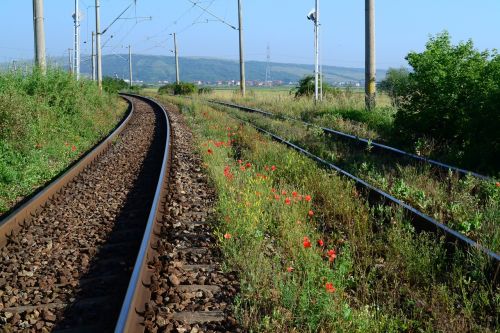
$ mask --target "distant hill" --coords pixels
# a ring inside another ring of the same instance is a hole
[[[180,80],[189,82],[196,81],[209,82],[239,80],[239,65],[238,61],[213,58],[195,57],[180,57]],[[133,55],[133,64],[134,80],[143,81],[149,83],[156,83],[160,81],[175,81],[175,61],[173,56]],[[271,79],[281,81],[285,83],[296,82],[306,75],[313,73],[313,65],[276,63],[271,63]],[[364,79],[364,69],[330,66],[323,66],[323,71],[326,82],[333,83],[347,82],[354,83],[362,83]],[[117,76],[121,78],[128,78],[128,55],[104,55],[103,60],[103,76]],[[264,81],[267,63],[262,61],[246,61],[247,81]],[[83,55],[81,69],[82,73],[90,75],[90,64],[88,55]],[[61,58],[53,58],[50,63],[57,64],[66,64],[68,60]],[[386,75],[386,70],[377,70],[377,80],[382,80]]]

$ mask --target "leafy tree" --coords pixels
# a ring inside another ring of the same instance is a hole
[[[104,77],[102,81],[103,90],[109,93],[117,93],[122,90],[126,89],[130,86],[129,85],[128,83],[121,79],[109,77]]]
[[[291,91],[295,91],[295,97],[310,96],[314,95],[315,89],[315,84],[314,86],[315,77],[312,75],[307,75],[300,80],[298,85]],[[323,81],[323,93],[326,97],[326,95],[333,95],[338,94],[338,90]]]
[[[408,142],[414,142],[423,137],[431,138],[442,144],[446,152],[454,156],[455,162],[462,162],[464,166],[499,172],[500,168],[499,158],[500,154],[500,132],[497,127],[500,122],[500,56],[495,52],[485,51],[481,52],[475,49],[471,40],[452,45],[450,36],[447,31],[430,38],[423,53],[410,52],[406,58],[413,69],[408,75],[408,81],[401,94],[405,96],[405,101],[400,106],[395,118],[395,128],[397,136]]]
[[[398,106],[401,102],[402,98],[404,100],[406,88],[408,84],[408,80],[409,72],[407,68],[402,68],[397,69],[395,68],[389,68],[386,75],[385,79],[378,85],[380,90],[387,93],[391,100],[392,106]]]

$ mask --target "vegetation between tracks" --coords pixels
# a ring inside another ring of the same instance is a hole
[[[218,236],[225,255],[228,268],[240,271],[241,293],[236,305],[241,323],[250,331],[373,332],[430,331],[494,331],[499,323],[496,315],[500,309],[499,292],[492,288],[483,274],[485,264],[480,257],[458,251],[451,254],[435,236],[423,233],[416,235],[397,209],[383,208],[370,209],[350,182],[318,168],[313,162],[258,134],[253,130],[204,105],[179,99],[161,97],[179,105],[194,129],[207,170],[217,189],[219,197],[217,208],[220,218]]]
[[[100,94],[97,88],[92,82],[84,80],[76,81],[73,76],[59,70],[49,70],[45,76],[36,71],[25,76],[21,72],[0,74],[0,214],[6,211],[22,198],[58,174],[110,131],[122,117],[126,109],[126,103],[119,101],[118,96],[105,93]]]
[[[307,149],[317,155],[333,163],[373,185],[383,190],[452,228],[478,241],[485,246],[496,252],[500,252],[500,184],[494,181],[488,181],[469,176],[462,178],[451,172],[447,173],[440,171],[424,163],[403,159],[395,162],[393,156],[372,152],[370,145],[361,147],[324,134],[321,129],[304,125],[304,123],[271,119],[255,113],[249,113],[225,107],[219,107],[233,116],[245,120],[279,135]]]

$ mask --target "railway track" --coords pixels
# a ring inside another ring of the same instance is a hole
[[[492,180],[490,177],[474,172],[453,166],[431,159],[417,155],[380,143],[336,130],[329,128],[320,126],[291,117],[284,115],[280,115],[270,112],[258,109],[236,104],[214,100],[209,100],[210,103],[221,105],[226,107],[238,109],[246,112],[255,113],[271,118],[288,120],[302,123],[308,126],[316,127],[322,130],[325,134],[347,140],[363,146],[369,146],[378,151],[395,155],[396,156],[410,159],[416,161],[427,163],[437,168],[446,172],[450,170],[462,176],[471,175],[477,178],[485,180]]]
[[[461,247],[474,251],[482,252],[490,261],[490,275],[494,284],[498,283],[500,272],[500,255],[483,246],[475,241],[457,231],[452,229],[404,202],[359,178],[328,161],[291,142],[276,134],[257,126],[251,122],[233,115],[228,115],[241,123],[249,125],[259,132],[269,136],[274,140],[283,144],[290,148],[295,150],[313,160],[324,167],[335,171],[354,182],[357,188],[365,193],[369,202],[373,205],[377,204],[394,205],[402,208],[405,213],[411,220],[417,230],[434,232],[440,235],[444,235],[449,243],[457,244]],[[210,101],[212,103],[249,112],[256,112],[264,115],[268,117],[277,117],[274,114],[264,111],[249,108],[224,102]],[[437,166],[441,168],[449,167],[454,171],[463,175],[467,174],[471,174],[483,179],[488,179],[487,177],[440,163]]]
[[[138,96],[126,95],[132,110],[127,118],[115,132],[53,183],[0,221],[0,327],[6,332],[124,332],[155,331],[159,328],[191,329],[206,328],[216,331],[226,327],[234,327],[235,320],[230,317],[229,299],[236,291],[233,275],[226,276],[219,270],[219,256],[213,244],[208,218],[212,198],[206,194],[204,205],[194,200],[189,207],[182,192],[199,191],[198,197],[202,197],[207,185],[200,171],[192,175],[200,186],[187,186],[183,182],[192,170],[180,170],[178,165],[173,168],[173,183],[169,182],[172,130],[166,110],[152,100]],[[189,154],[181,150],[173,154],[174,163],[179,162],[178,154]],[[176,222],[178,211],[182,211],[184,221]],[[176,172],[184,175],[175,179]],[[186,186],[181,192],[177,191],[180,186]],[[223,285],[231,286],[223,291]]]

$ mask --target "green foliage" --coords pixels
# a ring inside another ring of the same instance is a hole
[[[496,172],[500,171],[500,132],[497,127],[500,122],[500,56],[495,52],[485,51],[481,52],[475,49],[471,40],[452,46],[450,35],[445,32],[430,39],[422,53],[410,52],[406,58],[414,70],[408,75],[408,83],[404,88],[405,102],[401,104],[394,123],[396,136],[408,143],[414,142],[423,137],[432,138],[441,144],[441,151],[455,156],[455,160],[468,167]]]
[[[393,68],[389,68],[386,75],[385,79],[381,81],[378,87],[382,92],[386,92],[389,96],[391,100],[391,104],[394,106],[401,104],[401,99],[405,97],[405,94],[407,90],[409,71],[405,68],[401,68],[397,69]]]
[[[298,85],[291,91],[294,91],[296,97],[308,96],[308,97],[313,95],[315,91],[315,77],[312,75],[307,75],[300,80]],[[339,95],[339,90],[334,88],[327,83],[323,81],[323,93],[325,96],[332,95]]]
[[[179,84],[175,83],[162,86],[158,89],[158,93],[161,94],[182,95],[189,95],[194,94],[197,90],[196,86],[192,83],[180,82]]]
[[[92,82],[84,80],[76,81],[74,77],[63,71],[49,70],[45,76],[36,71],[28,75],[17,73],[0,73],[0,214],[7,210],[21,198],[29,194],[36,188],[56,175],[83,152],[94,144],[114,126],[124,109],[118,108],[116,97],[98,91],[97,86]]]
[[[209,87],[203,87],[198,89],[198,94],[201,95],[209,95],[209,94],[213,93],[213,88]]]
[[[129,84],[123,80],[118,78],[106,77],[104,77],[102,81],[102,85],[104,90],[108,93],[115,94],[119,92],[120,91],[125,90],[129,88]]]

